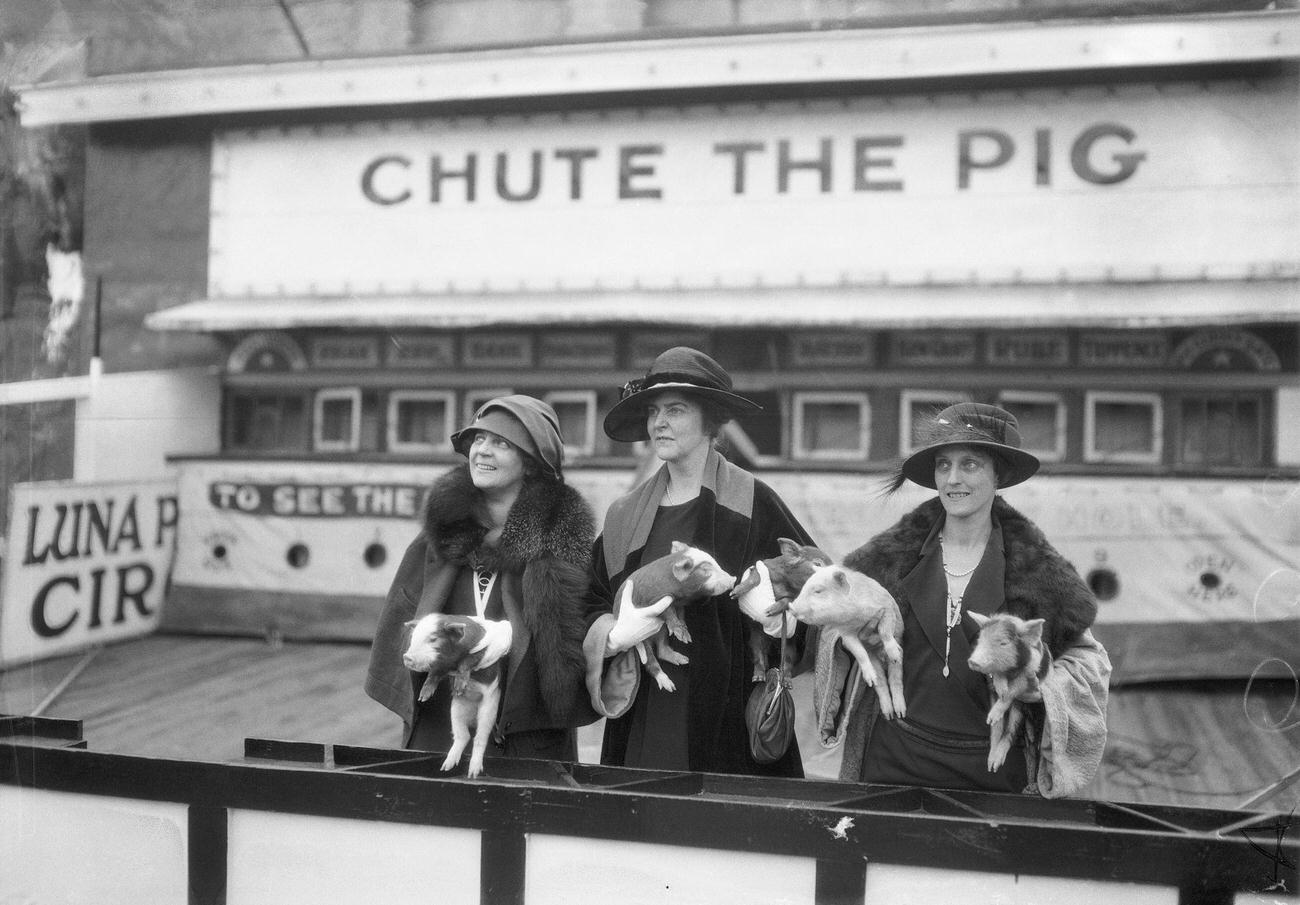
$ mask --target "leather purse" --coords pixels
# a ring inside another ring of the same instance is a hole
[[[769,764],[781,759],[789,749],[795,734],[795,709],[792,691],[792,678],[786,667],[787,626],[786,615],[782,614],[781,648],[779,666],[767,669],[763,684],[754,688],[746,702],[745,719],[748,732],[750,753],[756,763]]]

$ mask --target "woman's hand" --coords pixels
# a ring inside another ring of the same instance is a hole
[[[606,641],[606,657],[629,649],[637,644],[654,636],[664,625],[663,613],[673,601],[672,596],[665,596],[649,606],[638,608],[632,603],[631,596],[632,586],[625,582],[617,606],[618,613],[615,626],[611,630]]]

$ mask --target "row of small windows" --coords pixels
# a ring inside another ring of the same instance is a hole
[[[978,400],[996,402],[1017,415],[1024,447],[1049,464],[1076,460],[1087,464],[1158,465],[1166,462],[1195,467],[1248,467],[1266,465],[1265,395],[1251,392],[1168,396],[1159,393],[1082,390],[1080,404],[1063,393],[1008,389]],[[379,452],[422,457],[452,454],[450,435],[486,400],[513,390],[505,387],[460,391],[335,387],[306,392],[230,390],[225,440],[229,451],[349,453]],[[759,464],[776,464],[784,460],[849,464],[865,462],[883,458],[915,449],[915,426],[942,406],[973,397],[966,391],[900,390],[896,437],[873,438],[872,393],[855,391],[797,391],[759,394],[770,415],[728,426],[728,439]],[[557,410],[570,461],[602,456],[634,456],[637,447],[609,442],[600,430],[601,400],[596,390],[562,390],[537,393]],[[1082,423],[1075,448],[1071,450],[1071,411],[1080,411]],[[1172,425],[1174,448],[1166,449],[1166,425]]]

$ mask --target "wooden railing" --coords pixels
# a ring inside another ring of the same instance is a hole
[[[425,902],[507,903],[640,902],[791,902],[824,903],[976,901],[1227,903],[1256,900],[1267,891],[1295,890],[1300,846],[1288,816],[913,788],[624,769],[547,761],[490,760],[480,781],[440,771],[441,754],[273,740],[247,739],[244,759],[229,763],[173,761],[85,750],[78,721],[0,717],[0,888],[16,901],[244,903]]]

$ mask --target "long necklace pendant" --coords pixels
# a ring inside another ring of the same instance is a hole
[[[948,662],[950,649],[950,636],[951,628],[946,632],[945,639],[945,643],[944,664],[942,670],[942,674],[946,679],[950,674]]]

